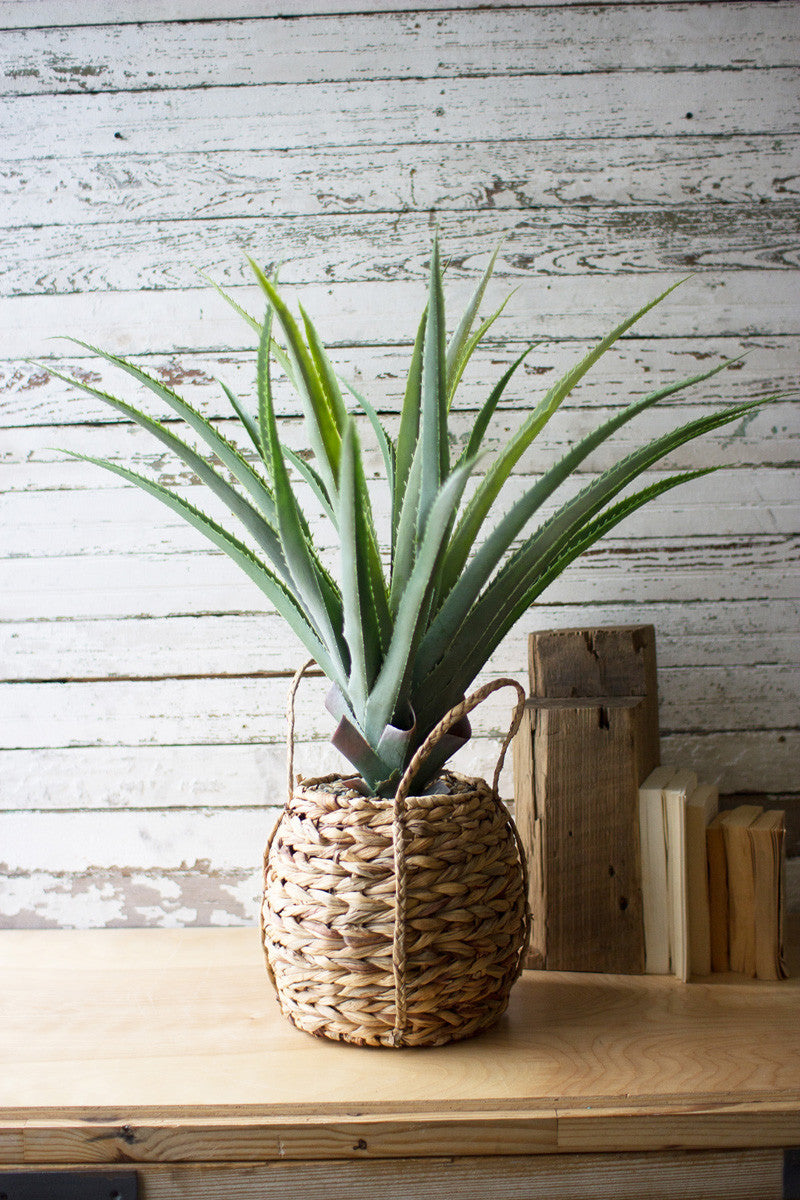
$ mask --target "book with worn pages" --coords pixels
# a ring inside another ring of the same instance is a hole
[[[753,863],[754,891],[755,976],[763,980],[777,980],[787,978],[787,973],[783,955],[783,931],[785,844],[785,815],[783,811],[771,810],[757,817],[747,829]]]
[[[730,969],[728,927],[728,885],[723,823],[724,813],[719,813],[709,824],[706,831],[706,841],[708,876],[711,972],[726,972]]]
[[[667,859],[663,803],[664,789],[676,772],[673,767],[661,766],[654,769],[639,788],[639,818],[643,917],[645,946],[645,970],[651,974],[670,974],[670,955],[667,880]]]
[[[717,813],[719,800],[718,789],[714,784],[700,783],[686,799],[686,866],[689,970],[691,975],[704,976],[710,974],[712,969],[709,882],[707,863],[707,827]]]
[[[730,970],[752,976],[756,973],[754,906],[755,901],[752,845],[748,829],[764,810],[759,805],[742,805],[730,811],[723,813],[721,822],[723,830],[727,868],[728,892],[728,921]]]
[[[697,788],[697,775],[692,771],[681,769],[674,773],[664,789],[663,796],[667,865],[667,890],[671,970],[680,980],[687,981],[689,976],[689,955],[687,881],[686,807],[688,796]]]

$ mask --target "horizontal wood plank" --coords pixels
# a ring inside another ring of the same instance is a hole
[[[695,4],[689,14],[683,5],[635,5],[624,8],[509,8],[467,12],[365,13],[331,16],[307,14],[304,21],[274,17],[243,22],[224,20],[163,24],[156,39],[147,25],[114,25],[6,32],[0,36],[0,95],[195,88],[200,70],[214,86],[370,80],[378,78],[454,78],[473,75],[562,74],[566,62],[571,72],[634,69],[800,66],[800,17],[783,3]]]
[[[90,95],[8,97],[5,104],[8,121],[2,156],[7,160],[50,154],[54,145],[52,130],[57,127],[60,155],[97,154],[113,160],[142,151],[288,149],[310,145],[342,147],[422,142],[461,142],[467,127],[475,140],[658,136],[799,133],[800,123],[796,105],[798,68],[663,72],[656,89],[648,73],[626,72],[549,76],[507,76],[499,88],[496,78],[356,81],[351,83],[272,85]]]
[[[468,1197],[491,1195],[499,1200],[585,1200],[586,1196],[639,1200],[643,1188],[656,1189],[661,1200],[686,1200],[702,1187],[702,1195],[712,1200],[781,1200],[782,1194],[782,1153],[776,1150],[723,1153],[708,1152],[619,1155],[549,1155],[539,1158],[464,1158],[445,1160],[359,1163],[271,1164],[266,1166],[145,1168],[138,1172],[149,1200],[282,1200],[289,1192],[297,1200],[369,1200],[377,1194],[396,1200],[414,1200],[422,1194],[434,1200],[446,1200],[456,1194]]]
[[[1,751],[4,811],[86,811],[99,809],[219,808],[253,805],[268,806],[280,803],[285,791],[286,757],[285,742],[277,741],[205,746],[200,754],[196,746],[88,747]],[[662,733],[662,758],[667,763],[684,764],[704,779],[717,781],[723,793],[765,792],[790,797],[798,794],[797,756],[800,751],[800,732],[793,729],[761,731]],[[308,742],[304,725],[298,724],[298,772],[341,770],[342,760],[326,740]],[[458,758],[462,771],[485,778],[491,776],[497,757],[497,738],[476,735]],[[501,794],[513,796],[512,774],[508,768],[501,778]]]
[[[261,679],[214,677],[201,681],[190,679],[101,680],[82,683],[1,683],[0,745],[12,749],[83,746],[195,745],[282,741],[285,731],[283,684]],[[739,667],[665,668],[660,677],[660,718],[663,731],[762,729],[782,730],[794,726],[800,697],[800,674],[794,665]],[[322,703],[329,684],[321,678],[309,682],[304,737],[323,739],[332,735],[333,723]],[[477,728],[497,733],[508,725],[509,700],[501,694],[486,701]]]
[[[149,292],[143,305],[135,293],[113,292],[52,296],[0,297],[0,359],[57,358],[64,352],[52,339],[56,336],[75,336],[115,353],[182,354],[189,350],[252,351],[252,330],[209,288]],[[800,333],[795,284],[791,272],[756,270],[745,272],[702,272],[688,279],[668,300],[649,313],[636,328],[637,336],[652,338],[762,337]],[[521,282],[497,325],[503,343],[597,339],[658,295],[679,277],[677,271],[610,278],[589,276],[551,276],[543,288],[534,276]],[[418,282],[342,283],[334,287],[305,285],[286,293],[293,306],[298,300],[312,317],[327,345],[409,345],[425,301],[422,279]],[[448,288],[449,312],[463,312],[471,295],[473,281],[458,281]],[[259,314],[262,302],[253,287],[234,287],[230,294],[241,304]]]
[[[515,140],[384,146],[331,151],[323,149],[212,151],[176,150],[170,153],[171,173],[165,177],[160,154],[130,153],[116,165],[96,156],[27,158],[0,165],[0,195],[4,227],[185,219],[266,218],[364,212],[497,211],[606,205],[613,207],[764,203],[790,203],[797,200],[798,135],[597,139],[579,138],[539,142],[532,157],[527,143]]]
[[[646,419],[657,424],[661,413],[675,408],[692,413],[691,405],[730,403],[776,393],[786,395],[786,401],[770,407],[768,433],[756,415],[736,440],[737,453],[745,453],[752,430],[764,449],[749,461],[794,461],[794,449],[785,448],[781,435],[793,438],[797,427],[797,367],[800,339],[797,335],[757,338],[735,336],[656,339],[646,337],[624,338],[595,364],[533,444],[548,446],[553,431],[574,437],[582,422],[602,419],[605,407],[618,407],[646,389],[687,379],[727,358],[746,357],[700,385],[659,402]],[[25,431],[3,435],[2,462],[10,467],[24,459],[54,463],[59,457],[52,447],[77,448],[79,438],[105,439],[103,432],[84,429],[73,435],[62,428],[33,433],[31,427],[127,423],[108,405],[49,375],[46,368],[18,360],[0,362],[0,426]],[[255,352],[220,352],[214,356],[196,352],[177,355],[129,355],[134,364],[178,392],[212,419],[229,419],[231,409],[216,380],[220,378],[252,408],[255,402]],[[412,348],[366,345],[338,348],[331,353],[336,370],[359,389],[382,414],[399,414]],[[504,395],[488,433],[500,435],[560,377],[588,352],[591,342],[543,342],[522,362]],[[60,354],[50,343],[48,355],[56,369],[144,408],[158,419],[176,420],[174,413],[116,367],[65,344]],[[460,384],[452,412],[456,434],[462,434],[468,419],[459,415],[477,411],[515,356],[518,348],[508,343],[478,348]],[[290,439],[298,437],[290,420],[302,413],[298,396],[279,371],[275,380],[275,401]],[[114,446],[136,446],[140,431],[132,429],[98,444],[103,455]],[[725,429],[714,444],[719,447],[731,434]],[[396,422],[386,422],[393,432]]]
[[[94,556],[107,553],[141,555],[157,553],[189,554],[203,546],[203,537],[179,516],[133,485],[48,491],[16,491],[0,496],[0,518],[5,526],[0,553],[6,559]],[[800,527],[800,472],[795,468],[732,469],[696,479],[653,501],[626,519],[616,538],[699,538],[704,536],[793,535]],[[159,472],[161,481],[212,517],[235,526],[227,508],[201,485],[186,487],[170,468]],[[307,502],[310,530],[321,552],[330,554],[332,568],[339,577],[338,535],[326,515],[316,516],[317,505]],[[536,524],[546,519],[596,477],[591,472],[572,478],[537,511]],[[533,483],[534,476],[512,476],[504,490],[500,512],[520,500]],[[389,501],[379,484],[372,495],[378,529],[384,530],[389,520]],[[667,473],[651,471],[640,477],[642,486],[662,480]],[[489,521],[486,532],[497,522]]]
[[[333,1117],[304,1125],[290,1119],[249,1117],[208,1119],[171,1118],[133,1121],[124,1135],[118,1123],[66,1118],[3,1122],[10,1152],[4,1152],[0,1162],[101,1164],[119,1162],[133,1143],[137,1162],[149,1164],[262,1161],[273,1159],[329,1160],[334,1170],[347,1158],[374,1160],[383,1157],[425,1158],[444,1153],[478,1156],[548,1155],[545,1165],[555,1162],[553,1152],[577,1145],[585,1152],[592,1137],[594,1150],[601,1154],[608,1136],[619,1146],[624,1122],[630,1151],[697,1147],[740,1148],[742,1144],[780,1147],[794,1141],[798,1106],[786,1101],[749,1104],[732,1101],[711,1109],[701,1103],[648,1108],[602,1105],[596,1109],[562,1106],[533,1111],[498,1110],[478,1116],[466,1111],[415,1113],[413,1133],[403,1115]],[[20,1149],[13,1154],[12,1134]]]
[[[193,475],[181,462],[166,455],[150,433],[138,426],[113,423],[96,425],[30,426],[4,430],[2,494],[39,495],[70,491],[119,491],[119,477],[68,455],[83,454],[129,467],[172,487],[192,487]],[[687,470],[711,466],[733,468],[720,478],[728,485],[746,479],[751,489],[751,503],[793,505],[795,473],[800,463],[800,416],[796,402],[788,399],[758,411],[751,418],[713,431],[662,458],[660,470]],[[625,401],[616,406],[566,407],[558,412],[519,459],[509,496],[568,452],[576,442],[619,413]],[[585,483],[588,475],[603,471],[646,442],[672,432],[679,425],[709,416],[713,403],[692,404],[688,391],[681,406],[657,406],[648,413],[646,433],[640,421],[624,427],[579,463],[574,475]],[[484,451],[497,455],[521,424],[522,397],[511,393],[504,409],[495,414],[483,442]],[[365,473],[379,499],[383,461],[365,417],[355,419],[360,433]],[[475,419],[475,412],[451,411],[450,428],[454,458],[465,447]],[[307,433],[300,419],[283,418],[282,441],[296,451],[307,451]],[[255,452],[246,448],[241,424],[223,419],[216,426],[256,466]],[[176,435],[191,443],[197,439],[174,419],[170,424]],[[383,424],[391,436],[396,436],[398,421],[392,414]],[[690,505],[693,492],[672,497]],[[304,485],[293,472],[298,491],[305,497]]]
[[[219,19],[219,5],[213,0],[128,0],[124,10],[109,0],[95,0],[90,9],[80,0],[0,0],[0,28],[19,29],[73,26],[97,26],[122,23],[129,24]],[[228,0],[224,9],[228,18],[259,19],[289,15],[299,17],[357,12],[362,13],[406,11],[409,0],[354,0]],[[509,8],[508,0],[427,0],[423,11],[435,11],[444,9]],[[550,6],[571,5],[583,0],[547,0]],[[511,7],[529,7],[524,0],[512,0]],[[605,4],[627,3],[631,0],[603,0]],[[651,3],[672,3],[674,0],[650,0]]]
[[[220,675],[287,676],[287,660],[302,661],[304,650],[276,613],[114,619],[14,621],[0,623],[0,678],[6,680],[149,678],[186,675],[201,677]],[[797,627],[797,604],[787,600],[719,604],[716,600],[697,603],[690,607],[672,604],[594,606],[577,602],[560,605],[536,604],[493,657],[497,670],[514,674],[525,660],[528,630],[650,623],[657,628],[658,663],[661,669],[767,665],[800,660],[800,631]]]
[[[263,612],[267,607],[261,592],[222,554],[198,550],[190,554],[144,552],[134,557],[108,552],[93,558],[84,556],[7,560],[0,573],[0,615],[9,620],[74,617],[161,616],[212,613]],[[588,604],[719,601],[721,578],[725,580],[725,601],[797,599],[800,594],[800,538],[793,535],[752,535],[742,538],[640,538],[633,542],[606,537],[583,556],[543,594],[548,604],[572,603],[579,598]]]
[[[414,282],[423,277],[430,254],[430,227],[428,214],[399,215],[388,228],[385,216],[363,214],[283,219],[123,223],[31,228],[21,240],[17,229],[0,230],[0,254],[9,264],[3,287],[6,296],[194,287],[199,267],[225,287],[248,285],[253,275],[245,254],[266,262],[271,271],[281,259],[281,280],[287,285],[313,283],[323,277],[333,284],[361,281]],[[495,289],[504,277],[514,284],[535,271],[539,277],[584,274],[647,274],[660,271],[693,272],[795,270],[800,262],[800,211],[794,206],[683,206],[679,208],[545,210],[529,217],[515,212],[441,214],[440,228],[444,246],[471,243],[472,251],[449,267],[448,278],[473,277],[481,257],[504,236],[505,240],[497,265]]]

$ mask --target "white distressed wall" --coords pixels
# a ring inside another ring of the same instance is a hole
[[[451,312],[463,301],[500,234],[506,237],[492,298],[518,290],[464,383],[457,428],[466,435],[476,406],[525,341],[543,338],[493,426],[497,446],[554,377],[622,316],[687,272],[693,277],[582,384],[523,464],[527,476],[634,392],[747,351],[746,360],[620,435],[619,448],[727,401],[783,389],[797,397],[800,5],[790,2],[472,4],[373,0],[351,15],[347,0],[269,4],[240,0],[0,0],[1,141],[0,145],[2,544],[0,655],[0,926],[233,923],[255,920],[260,851],[284,787],[283,706],[287,678],[303,654],[236,568],[152,500],[53,448],[76,449],[145,467],[199,501],[200,488],[145,435],[25,361],[34,356],[134,396],[104,365],[50,335],[68,333],[127,354],[226,421],[215,374],[246,396],[254,391],[251,333],[196,274],[201,267],[255,308],[242,251],[275,263],[334,347],[334,357],[392,420],[420,307],[433,223],[443,234]],[[725,470],[666,497],[631,520],[554,585],[490,665],[525,680],[525,633],[539,626],[652,621],[658,632],[664,758],[689,761],[729,793],[759,792],[796,806],[800,791],[798,697],[800,503],[797,400],[789,398],[762,414],[680,451],[669,467],[725,463]],[[300,769],[334,765],[318,680],[301,701]],[[459,765],[488,773],[507,702],[499,697]],[[291,443],[303,446],[294,400],[281,392]]]

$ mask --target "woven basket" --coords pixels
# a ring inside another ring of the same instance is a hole
[[[293,778],[294,696],[305,665],[294,678],[289,699],[289,796],[265,852],[261,926],[268,971],[284,1015],[300,1029],[318,1036],[369,1046],[432,1046],[469,1037],[492,1025],[507,1007],[510,988],[520,973],[529,931],[525,862],[516,829],[496,790],[505,752],[521,718],[525,695],[515,680],[494,680],[450,712],[420,748],[390,801],[364,794],[337,774],[313,779]],[[499,758],[491,790],[484,781],[443,770],[439,777],[449,793],[409,797],[410,782],[430,749],[449,728],[493,691],[507,684],[516,688],[519,700]]]

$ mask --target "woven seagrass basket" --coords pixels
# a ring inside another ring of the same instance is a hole
[[[513,680],[494,680],[452,710],[419,749],[391,800],[362,794],[352,782],[335,775],[311,779],[293,778],[294,696],[305,665],[294,678],[289,699],[289,795],[265,852],[261,929],[268,970],[282,1011],[295,1026],[314,1035],[369,1046],[433,1046],[469,1037],[491,1026],[507,1007],[511,987],[520,973],[529,930],[525,860],[513,821],[498,796],[497,786],[507,747],[520,722],[525,698],[522,688]],[[425,757],[446,730],[494,690],[509,684],[518,691],[518,703],[496,767],[492,789],[482,780],[443,770],[438,779],[448,792],[410,797],[409,784]]]

